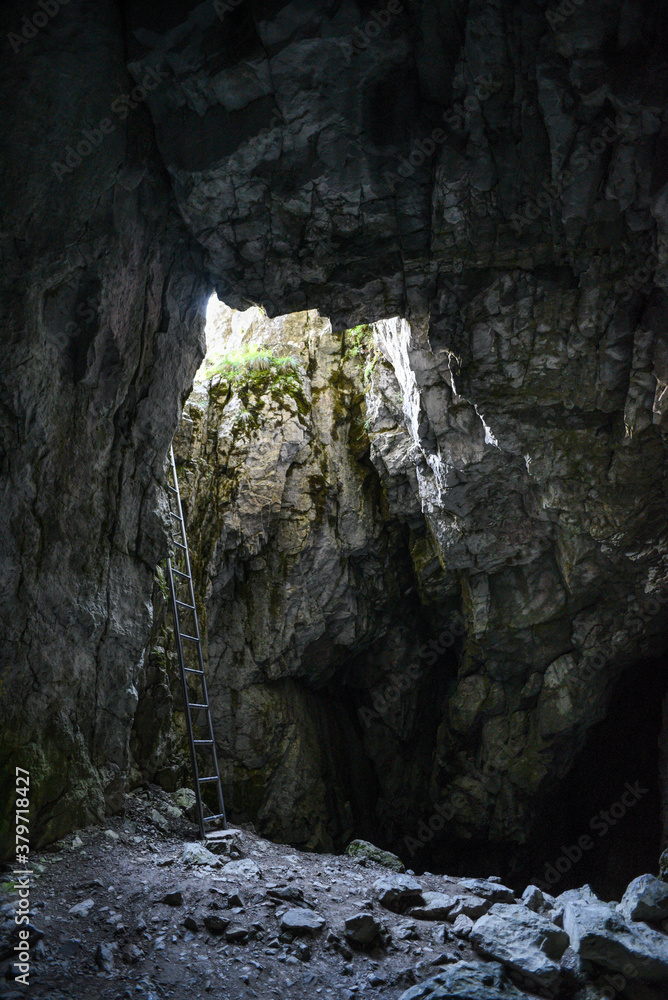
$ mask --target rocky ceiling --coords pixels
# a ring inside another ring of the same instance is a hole
[[[46,0],[32,9],[11,1],[0,11],[2,130],[2,332],[1,471],[2,651],[0,782],[8,795],[17,761],[32,769],[37,827],[44,841],[121,803],[127,777],[129,738],[150,629],[153,570],[166,549],[160,494],[163,461],[203,347],[203,306],[213,285],[232,306],[258,301],[272,314],[317,307],[339,328],[398,315],[411,321],[403,339],[392,344],[421,459],[421,497],[436,552],[468,623],[460,670],[460,712],[481,711],[473,745],[441,739],[434,802],[487,768],[494,781],[479,783],[482,825],[493,815],[497,837],[516,837],[529,803],[572,762],[590,725],[604,716],[614,678],[639,657],[663,649],[667,540],[664,412],[668,382],[665,275],[668,208],[666,16],[662,3],[645,0],[594,0],[548,5],[537,0],[437,0],[151,3]]]

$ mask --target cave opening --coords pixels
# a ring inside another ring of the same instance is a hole
[[[530,883],[553,895],[588,884],[601,899],[620,900],[629,882],[644,872],[655,872],[665,838],[666,816],[663,794],[666,766],[666,708],[668,701],[668,655],[664,653],[635,662],[626,669],[615,683],[605,717],[586,732],[581,748],[570,771],[540,800],[525,845],[444,836],[416,852],[401,855],[414,869],[463,876],[469,873],[482,878],[499,873],[507,884],[520,892]]]

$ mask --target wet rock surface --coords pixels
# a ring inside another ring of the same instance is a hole
[[[455,921],[429,910],[427,903],[436,896],[455,899],[466,896],[463,880],[425,873],[418,876],[391,874],[372,861],[363,869],[350,857],[304,853],[266,841],[245,827],[236,832],[237,843],[256,870],[209,864],[183,850],[184,839],[196,831],[184,816],[167,835],[150,823],[151,808],[167,805],[167,793],[154,789],[127,798],[125,816],[110,820],[106,830],[89,826],[34,857],[31,893],[31,957],[30,996],[51,1000],[118,1000],[128,996],[191,999],[224,994],[226,1000],[246,998],[380,997],[392,1000],[529,1000],[547,996],[567,1000],[600,997],[614,980],[620,995],[659,1000],[652,982],[668,979],[668,934],[637,921],[631,926],[586,887],[547,907],[544,916],[534,913],[519,901],[496,903],[476,923],[460,914]],[[0,995],[14,1000],[26,994],[8,975],[16,902],[5,888],[0,915],[0,950],[3,960]],[[387,896],[388,883],[394,881],[395,892],[410,890],[426,907],[412,918],[395,912],[397,898]],[[554,923],[563,905],[566,909],[565,930]]]

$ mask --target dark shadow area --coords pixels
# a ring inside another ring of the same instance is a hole
[[[666,693],[668,673],[668,656],[663,656],[637,662],[627,669],[616,685],[606,719],[591,729],[576,764],[544,810],[532,842],[532,849],[526,863],[514,876],[519,882],[539,879],[544,883],[554,882],[553,894],[590,882],[596,894],[608,899],[619,899],[628,883],[639,874],[658,871],[661,833],[661,808],[659,744],[662,725],[662,702]]]
[[[554,894],[588,883],[604,899],[619,900],[629,882],[642,873],[657,873],[661,844],[662,814],[659,743],[662,733],[662,704],[668,685],[668,656],[640,660],[627,669],[615,687],[606,719],[591,728],[576,763],[559,788],[539,808],[535,826],[527,846],[441,839],[410,856],[405,850],[400,851],[404,864],[418,872],[429,871],[457,876],[485,877],[496,873],[518,892],[531,882]]]

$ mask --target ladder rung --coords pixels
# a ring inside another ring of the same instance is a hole
[[[184,578],[185,579],[189,580],[191,579],[190,575],[172,567],[172,573],[180,576]]]
[[[213,745],[214,741],[211,739],[204,740],[196,739],[192,741],[196,745],[201,745],[199,746],[208,745]]]
[[[201,777],[198,779],[200,783],[205,783],[216,782],[219,780],[217,776],[212,776],[208,777]]]
[[[181,606],[192,610],[195,610],[195,606],[183,601],[176,599],[176,603]]]
[[[208,709],[210,705],[206,704],[194,703],[189,703],[189,707],[191,708],[200,709]]]
[[[184,550],[188,549],[187,548],[187,546],[177,541],[174,541],[174,545]]]
[[[204,671],[197,669],[193,668],[183,667],[184,671],[203,675]]]
[[[181,637],[182,638],[190,640],[199,643],[200,641],[199,637],[190,635],[185,633],[179,633]]]
[[[171,491],[172,493],[177,494],[178,494],[178,490],[171,486],[172,485],[167,484],[167,489]]]
[[[203,817],[205,823],[206,822],[212,822],[212,821],[225,818],[225,814],[221,812],[221,814]]]
[[[182,521],[183,520],[180,515],[171,511],[170,510],[170,515],[174,518],[180,521]]]

